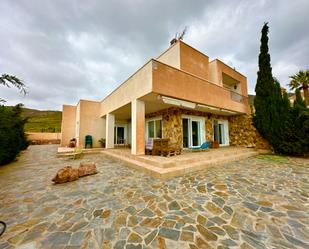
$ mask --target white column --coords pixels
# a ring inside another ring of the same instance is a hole
[[[143,101],[139,100],[133,100],[131,103],[131,142],[132,140],[131,147],[131,153],[135,155],[144,155],[145,153],[145,104]]]
[[[108,113],[106,116],[106,148],[114,148],[114,134],[115,120],[115,116],[112,114]]]

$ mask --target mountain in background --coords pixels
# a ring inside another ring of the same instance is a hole
[[[25,131],[28,132],[61,132],[62,111],[44,111],[26,108],[23,108],[23,111],[22,116],[26,118],[28,118],[28,122],[25,125]]]

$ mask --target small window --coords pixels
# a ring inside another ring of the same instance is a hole
[[[162,121],[160,120],[150,120],[152,121],[147,121],[147,134],[148,138],[162,138]]]

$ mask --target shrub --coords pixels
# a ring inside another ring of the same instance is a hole
[[[0,106],[0,165],[6,164],[14,160],[20,151],[27,148],[28,144],[24,131],[24,125],[27,121],[21,117],[22,107],[21,103],[13,107]]]

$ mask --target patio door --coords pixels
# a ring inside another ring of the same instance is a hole
[[[228,124],[228,120],[217,120],[215,121],[214,122],[214,127],[213,125],[214,131],[214,141],[220,142],[219,143],[220,146],[225,146],[229,145],[229,139]]]
[[[122,145],[125,144],[126,140],[126,125],[117,125],[115,126],[114,137],[114,144],[118,145]]]
[[[185,148],[196,147],[200,146],[204,141],[204,123],[203,118],[193,117],[183,117],[182,122],[183,147]]]

